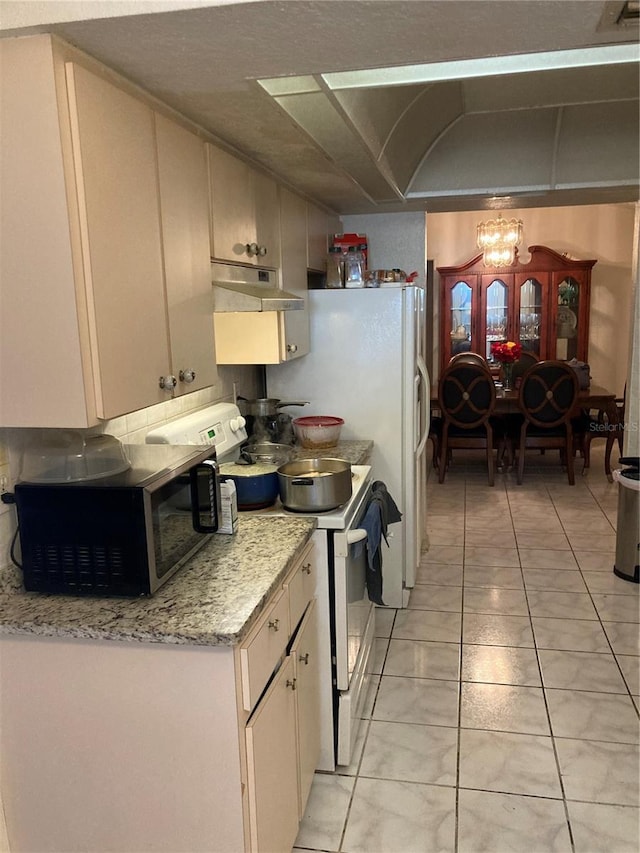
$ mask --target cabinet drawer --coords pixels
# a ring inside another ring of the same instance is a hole
[[[298,624],[309,602],[314,595],[316,579],[315,575],[316,567],[313,558],[313,548],[310,548],[303,556],[297,567],[284,583],[284,588],[288,590],[289,602],[290,629],[292,633]]]
[[[243,707],[247,712],[253,708],[267,683],[286,647],[290,635],[289,614],[289,591],[285,588],[280,592],[240,647],[241,674]]]

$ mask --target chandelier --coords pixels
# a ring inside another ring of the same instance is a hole
[[[479,223],[477,227],[477,247],[483,250],[485,266],[494,267],[509,266],[515,261],[515,248],[522,242],[522,231],[523,225],[522,220],[513,219],[506,220],[499,214],[497,219]]]

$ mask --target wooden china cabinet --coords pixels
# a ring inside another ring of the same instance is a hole
[[[480,254],[461,266],[437,268],[441,278],[440,317],[440,370],[441,374],[453,355],[466,351],[478,352],[490,361],[491,344],[496,341],[519,341],[524,349],[531,351],[541,359],[579,360],[588,361],[589,306],[591,271],[597,260],[577,260],[566,257],[547,247],[530,246],[531,260],[526,264],[520,263],[517,254],[513,264],[506,267],[486,267]]]

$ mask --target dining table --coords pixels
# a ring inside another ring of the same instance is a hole
[[[576,404],[575,415],[579,416],[582,411],[596,410],[604,413],[609,433],[605,453],[604,468],[609,482],[613,481],[611,469],[611,454],[614,443],[615,427],[619,420],[618,408],[616,404],[616,394],[608,389],[595,383],[591,383],[587,389],[580,389]],[[496,402],[493,417],[499,417],[505,415],[518,413],[520,409],[518,404],[519,394],[519,389],[511,389],[505,390],[498,381],[496,387]],[[432,392],[431,401],[431,417],[441,416],[440,405],[436,386]]]

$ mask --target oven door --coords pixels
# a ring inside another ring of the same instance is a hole
[[[337,764],[350,763],[370,679],[370,665],[375,633],[375,607],[368,597],[366,586],[366,571],[367,551],[365,546],[366,530],[357,526],[360,514],[349,529],[334,533],[334,593],[336,685],[338,691]]]

